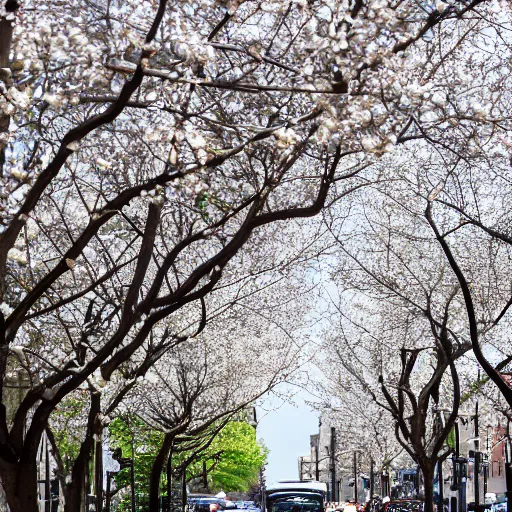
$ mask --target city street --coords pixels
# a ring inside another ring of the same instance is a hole
[[[212,512],[238,509],[257,512],[512,512],[512,177],[512,0],[0,0],[0,512]]]

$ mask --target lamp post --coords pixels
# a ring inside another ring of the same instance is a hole
[[[332,489],[331,493],[332,501],[338,501],[336,498],[336,478],[335,455],[336,437],[335,427],[331,427],[331,446],[330,455],[331,461],[330,459],[331,473],[331,489]]]

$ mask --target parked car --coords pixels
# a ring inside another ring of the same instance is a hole
[[[423,512],[424,506],[424,502],[420,500],[404,499],[402,500],[393,500],[389,501],[383,505],[382,512]]]
[[[215,503],[219,505],[220,510],[226,510],[226,504],[225,500],[219,498],[211,497],[199,497],[197,498],[191,498],[188,500],[189,508],[189,512],[210,512],[210,505]]]

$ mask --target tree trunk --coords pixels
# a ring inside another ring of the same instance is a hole
[[[4,18],[0,20],[0,68],[6,69],[9,68],[9,59],[12,43],[12,39],[14,28],[14,22]],[[4,133],[9,130],[10,120],[10,116],[2,113],[0,116],[0,133]],[[7,12],[11,13],[15,13],[19,7],[17,0],[8,0],[4,6]],[[4,143],[0,143],[0,176],[3,176],[3,169],[5,162],[5,152],[6,146]],[[9,87],[11,79],[4,76],[3,79]],[[0,292],[0,300],[3,300],[3,286]],[[2,276],[5,276],[5,269],[2,263]]]
[[[423,477],[424,481],[424,502],[425,500],[424,512],[434,512],[434,496],[433,489],[434,471],[435,463],[431,464],[433,465],[428,465],[422,468]]]
[[[91,392],[90,397],[91,402],[89,412],[87,429],[85,438],[81,445],[79,454],[73,465],[71,476],[71,482],[65,485],[65,491],[63,490],[65,497],[65,503],[64,512],[81,512],[84,498],[87,493],[84,492],[86,484],[86,480],[89,464],[91,458],[94,439],[94,427],[97,415],[100,413],[101,401],[100,394]]]
[[[183,467],[183,472],[181,476],[181,484],[182,488],[181,488],[182,510],[184,511],[186,510],[187,502],[187,477],[186,479],[187,471],[187,466]]]
[[[164,464],[168,456],[171,445],[174,437],[167,433],[166,435],[152,465],[150,476],[149,501],[149,510],[157,512],[159,509],[159,494],[161,474],[162,473]]]
[[[38,498],[37,493],[37,465],[35,458],[22,465],[0,464],[0,478],[2,482],[8,505],[11,512],[39,512]]]

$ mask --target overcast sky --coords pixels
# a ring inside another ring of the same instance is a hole
[[[318,432],[318,413],[314,412],[304,403],[307,393],[303,391],[294,396],[293,404],[274,398],[266,400],[258,410],[259,421],[258,428],[258,438],[262,440],[270,451],[265,474],[267,484],[286,479],[298,479],[298,457],[309,453],[310,435]],[[265,409],[274,409],[266,413]]]

